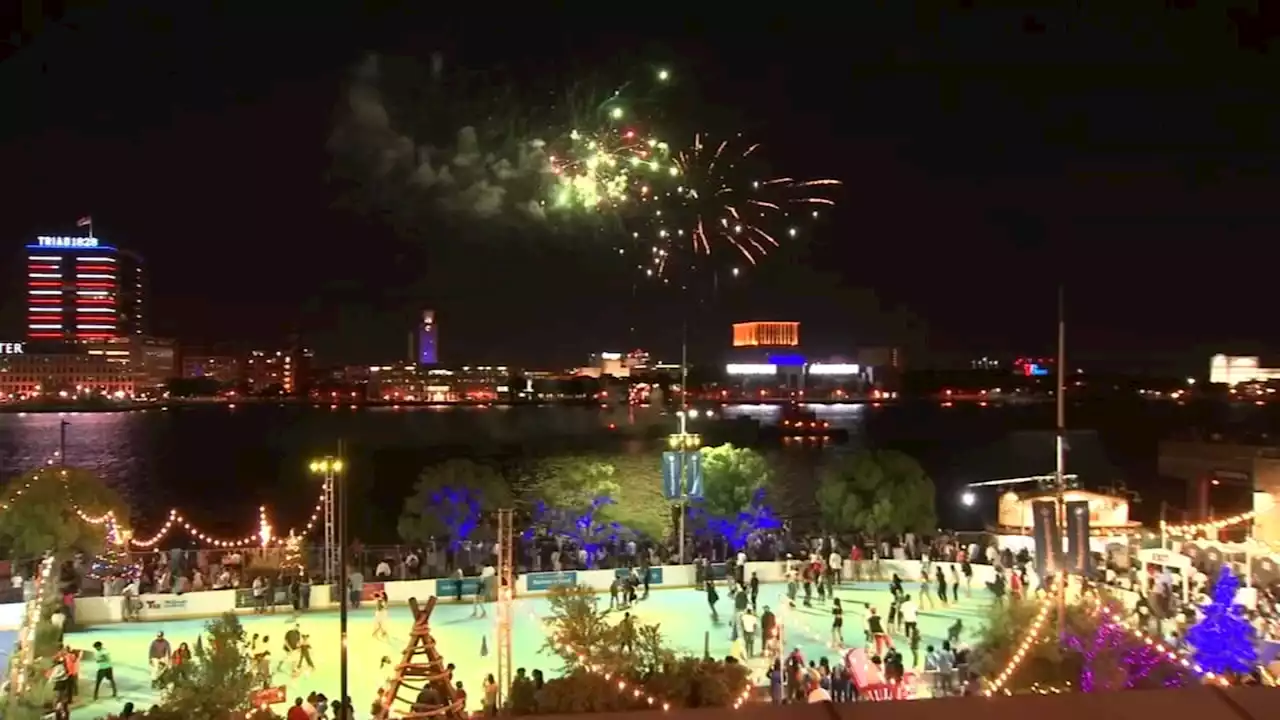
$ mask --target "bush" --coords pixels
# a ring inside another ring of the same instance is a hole
[[[748,669],[744,665],[691,658],[678,658],[665,644],[659,625],[634,624],[633,651],[622,653],[623,627],[612,622],[608,613],[600,609],[597,594],[585,587],[554,587],[550,592],[551,613],[546,648],[563,660],[567,674],[547,682],[537,692],[529,680],[514,683],[509,698],[509,710],[516,715],[610,712],[651,708],[648,698],[675,707],[725,707],[733,704],[750,682]]]

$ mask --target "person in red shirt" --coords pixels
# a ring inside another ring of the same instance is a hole
[[[287,711],[286,720],[310,720],[307,711],[302,707],[303,703],[303,697],[297,697],[293,706]]]

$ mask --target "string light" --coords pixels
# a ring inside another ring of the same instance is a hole
[[[1017,647],[1004,669],[992,680],[984,691],[984,695],[989,697],[1001,691],[1020,667],[1033,646],[1040,638],[1042,629],[1048,618],[1050,611],[1054,606],[1053,600],[1056,596],[1056,589],[1061,577],[1055,575],[1052,583],[1040,600],[1041,605],[1033,619],[1027,633]]]
[[[1161,527],[1163,532],[1170,535],[1185,536],[1213,532],[1254,520],[1258,514],[1255,510],[1213,521],[1172,525],[1161,521]]]
[[[593,663],[583,654],[574,649],[575,657],[580,667],[587,671],[600,677],[608,682],[616,682],[616,688],[619,693],[625,695],[630,694],[633,699],[641,701],[650,707],[659,708],[665,712],[671,709],[671,703],[644,690],[641,684],[628,682],[622,678],[615,679],[615,673]],[[753,689],[752,684],[748,682],[741,693],[736,696],[731,706],[735,710],[740,709],[750,698]],[[542,619],[537,617],[531,610],[526,609],[526,614],[535,622],[543,624]]]
[[[45,590],[48,584],[55,558],[50,554],[42,561],[37,580],[37,586],[32,601],[27,604],[23,625],[19,636],[20,662],[14,665],[14,674],[10,681],[16,695],[25,691],[35,660],[35,650],[36,628],[43,611]]]
[[[1100,599],[1091,596],[1090,600],[1097,604],[1099,612],[1103,619],[1118,627],[1162,655],[1162,659],[1187,669],[1209,682],[1222,686],[1228,686],[1232,683],[1227,677],[1207,670],[1183,651],[1178,650],[1162,640],[1154,638],[1138,628],[1133,627],[1125,623],[1123,615],[1106,606]]]
[[[242,538],[226,539],[218,538],[201,530],[176,508],[170,509],[165,521],[153,536],[145,539],[129,538],[128,544],[136,548],[149,549],[161,542],[175,529],[181,529],[194,539],[219,549],[243,549],[260,545],[264,547],[277,538],[274,534],[274,527],[265,511],[265,507],[259,507],[258,531]],[[97,526],[118,522],[113,511],[109,510],[99,515],[89,513],[71,498],[68,491],[68,501],[73,512],[84,522]],[[0,511],[9,510],[14,502],[28,491],[34,483],[44,478],[47,467],[36,471],[23,487],[15,491],[8,501],[0,504]],[[317,528],[323,507],[323,493],[321,493],[300,535],[304,538]],[[67,485],[68,471],[62,468],[58,473],[60,481]]]

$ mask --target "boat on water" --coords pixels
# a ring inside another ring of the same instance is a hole
[[[793,402],[784,409],[777,425],[766,429],[781,440],[824,441],[845,441],[848,436],[847,430],[832,427],[829,422],[818,418],[816,413]]]

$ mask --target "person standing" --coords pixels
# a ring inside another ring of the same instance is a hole
[[[636,631],[633,619],[629,612],[625,612],[623,618],[620,623],[620,645],[619,650],[623,653],[629,654],[634,652],[634,646]]]
[[[483,710],[486,717],[496,717],[498,709],[498,685],[494,676],[491,672],[486,678],[483,686],[484,702],[484,706]]]
[[[749,658],[755,656],[755,640],[758,620],[750,607],[742,612],[741,617],[742,632],[746,648],[746,653]]]
[[[719,597],[712,580],[707,580],[705,584],[705,589],[707,600],[711,613],[712,622],[717,623],[719,619],[716,607]]]
[[[103,643],[99,641],[93,644],[94,655],[93,657],[96,667],[95,682],[93,696],[95,702],[99,697],[100,688],[104,680],[110,683],[113,698],[118,697],[118,691],[114,678],[113,667],[110,655],[104,648]]]
[[[875,654],[879,656],[883,657],[883,652],[890,644],[889,637],[886,631],[881,617],[878,613],[876,609],[871,607],[867,619],[867,631],[875,647]]]
[[[908,597],[903,602],[899,610],[900,616],[905,634],[909,637],[918,633],[918,612],[916,604],[912,599]]]
[[[163,632],[159,632],[150,645],[148,653],[148,659],[151,670],[153,682],[160,675],[172,654],[172,648],[170,643],[165,637]]]
[[[954,563],[950,568],[951,580],[952,600],[954,604],[958,604],[959,600],[960,573],[956,565]]]
[[[756,572],[752,572],[749,583],[750,593],[750,604],[753,611],[758,611],[759,579]]]

